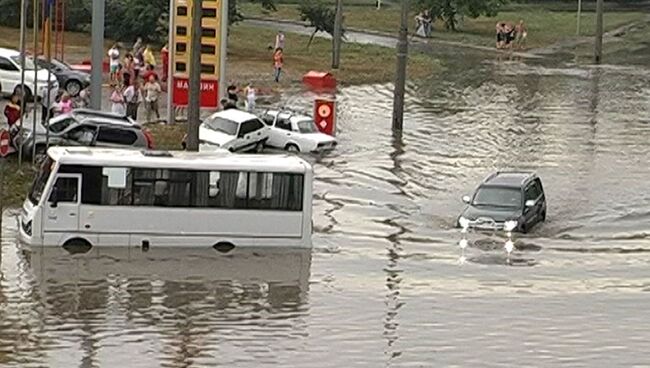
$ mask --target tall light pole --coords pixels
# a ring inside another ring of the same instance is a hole
[[[21,0],[20,27],[20,53],[21,75],[21,89],[20,124],[20,130],[19,137],[22,137],[22,134],[24,119],[23,119],[26,106],[26,99],[27,95],[26,91],[27,89],[25,85],[26,51],[26,0]],[[23,149],[22,138],[20,142],[20,147],[18,147],[18,155],[19,169],[22,169]],[[33,91],[32,96],[36,101],[37,91]],[[36,75],[34,75],[34,79],[36,79]]]
[[[603,14],[604,0],[597,0],[596,7],[596,34],[594,56],[594,60],[596,64],[600,64],[602,57],[602,52],[603,30]]]
[[[187,151],[198,151],[198,133],[200,113],[201,65],[201,48],[202,26],[201,20],[202,16],[202,0],[192,0],[191,39],[189,81],[188,121]]]
[[[104,39],[104,22],[105,0],[92,0],[92,8],[91,47],[92,51],[91,60],[92,65],[91,72],[91,96],[90,107],[96,110],[101,110],[102,92],[103,66],[103,59],[104,49],[103,45]]]
[[[220,59],[219,82],[219,91],[218,98],[220,99],[225,98],[227,89],[226,76],[227,51],[228,37],[229,15],[229,0],[221,0],[221,14],[220,47]]]
[[[332,69],[338,69],[340,64],[340,56],[342,37],[342,0],[336,0],[336,8],[333,39],[332,65]]]
[[[581,19],[581,15],[582,5],[581,7],[582,0],[578,0],[577,17],[577,23],[576,27],[577,27],[576,31],[576,35],[579,36],[580,34],[580,29],[581,23],[580,25]]]
[[[405,92],[406,72],[408,49],[408,11],[409,9],[408,0],[402,0],[401,17],[401,22],[398,42],[397,47],[397,63],[396,78],[394,94],[394,98],[392,122],[392,130],[395,132],[401,132],[403,127],[404,97]]]
[[[39,13],[39,0],[33,0],[33,41],[34,59],[38,58],[38,35]],[[32,132],[36,132],[37,121],[36,112],[37,105],[37,101],[35,98],[34,103],[34,111],[32,114],[33,121],[32,122]],[[36,153],[36,145],[32,145],[32,164],[35,165]],[[34,77],[34,89],[38,92],[38,78]],[[38,63],[34,62],[35,72],[34,70],[35,76],[38,75]],[[43,104],[45,96],[41,97],[41,104]]]
[[[168,51],[167,81],[167,124],[173,124],[175,121],[175,113],[173,103],[173,76],[175,53],[175,44],[174,39],[175,31],[174,27],[175,23],[175,15],[176,11],[175,6],[175,0],[169,0],[169,14],[168,37],[167,47]]]

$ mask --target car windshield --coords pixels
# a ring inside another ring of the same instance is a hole
[[[521,190],[514,188],[492,187],[480,187],[476,193],[472,204],[475,206],[497,207],[514,208],[521,208]]]
[[[298,122],[298,126],[300,133],[317,133],[318,131],[315,124],[313,120],[304,120]]]
[[[229,135],[234,136],[237,134],[238,124],[235,122],[218,117],[206,120],[204,125],[209,129],[222,132]]]
[[[48,125],[49,130],[54,133],[60,133],[67,129],[71,124],[75,122],[75,120],[71,118],[67,118],[69,119],[64,119]]]
[[[64,62],[59,60],[53,59],[52,58],[51,63],[54,67],[59,69],[65,71],[71,70],[70,66]]]
[[[33,183],[30,191],[29,198],[33,205],[37,205],[41,198],[46,185],[51,173],[52,169],[54,165],[54,161],[48,156],[41,166],[40,172],[35,179]]]
[[[25,69],[28,70],[34,70],[35,68],[33,60],[31,57],[25,57]],[[20,66],[21,64],[20,56],[12,56],[11,58],[16,64]]]

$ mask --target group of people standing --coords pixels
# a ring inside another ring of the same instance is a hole
[[[155,71],[156,65],[156,59],[150,46],[142,47],[142,38],[138,38],[131,51],[125,54],[121,62],[119,46],[115,44],[108,52],[110,65],[111,111],[117,114],[125,115],[137,121],[139,106],[144,103],[147,122],[151,121],[155,114],[156,119],[160,119],[159,106],[159,100],[162,90],[158,75]]]
[[[434,20],[430,14],[429,10],[424,10],[417,14],[415,18],[415,24],[416,34],[419,36],[428,38],[432,36],[431,35],[433,28],[433,22]]]
[[[513,26],[511,23],[500,21],[496,24],[496,49],[509,49],[511,48],[520,49],[524,48],[528,32],[523,20],[520,20],[519,23]]]

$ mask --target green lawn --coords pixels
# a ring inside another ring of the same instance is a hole
[[[463,42],[483,46],[494,46],[494,29],[497,21],[509,21],[514,23],[521,19],[525,21],[529,30],[528,47],[533,48],[547,46],[563,39],[576,36],[576,12],[567,10],[565,5],[561,11],[550,10],[547,6],[533,4],[513,4],[500,13],[495,17],[480,17],[476,19],[466,18],[457,32],[447,31],[441,22],[436,22],[433,38],[443,40]],[[345,16],[345,25],[350,28],[370,30],[394,34],[398,33],[399,25],[399,8],[393,5],[377,10],[371,5],[349,5],[344,8]],[[279,4],[277,12],[271,12],[261,9],[259,5],[244,2],[241,7],[244,14],[248,16],[265,17],[275,19],[300,20],[299,13],[295,4]],[[605,14],[605,30],[610,30],[629,23],[643,19],[647,14],[635,11],[613,11]],[[593,35],[595,30],[595,14],[591,12],[584,12],[581,18],[582,35]],[[410,17],[411,23],[408,27],[413,27],[414,12]]]

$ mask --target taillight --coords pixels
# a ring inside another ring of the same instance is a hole
[[[149,129],[144,129],[143,131],[145,138],[147,142],[147,148],[153,150],[155,147],[153,135]]]

